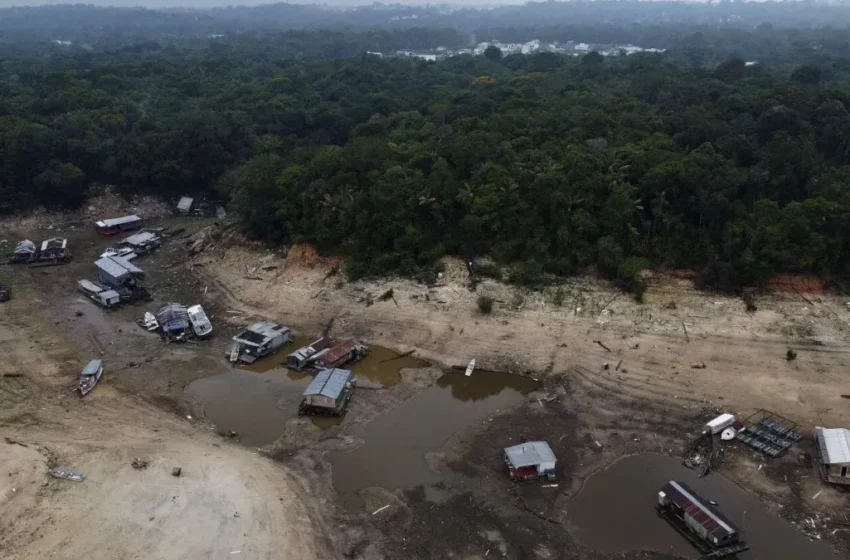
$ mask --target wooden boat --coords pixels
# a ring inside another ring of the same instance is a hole
[[[159,329],[159,324],[156,319],[153,313],[149,312],[145,312],[144,316],[139,322],[142,327],[151,332],[153,332]]]
[[[466,369],[465,374],[467,376],[471,376],[475,367],[475,359],[472,359],[469,363]]]
[[[101,378],[103,371],[102,360],[93,360],[82,370],[78,386],[81,396],[84,396],[90,392]]]

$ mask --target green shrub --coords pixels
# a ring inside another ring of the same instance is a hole
[[[491,314],[493,309],[494,303],[494,299],[491,297],[482,295],[478,297],[477,303],[479,311],[483,314],[487,315]]]

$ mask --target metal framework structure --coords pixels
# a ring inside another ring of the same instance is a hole
[[[778,457],[784,453],[795,443],[802,439],[802,434],[797,428],[797,424],[779,415],[760,409],[743,421],[746,427],[739,432],[736,439],[761,452],[771,457]]]

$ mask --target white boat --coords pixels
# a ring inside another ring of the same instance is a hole
[[[81,373],[79,381],[79,389],[81,396],[84,396],[90,392],[101,378],[103,371],[102,360],[91,360]]]
[[[128,260],[131,260],[137,257],[137,255],[132,248],[123,247],[121,248],[107,248],[105,252],[101,254],[101,258],[113,256],[117,256],[125,258]]]
[[[472,359],[469,363],[466,369],[465,374],[467,376],[471,376],[472,373],[475,368],[475,359]]]
[[[189,321],[196,336],[201,337],[207,336],[212,332],[213,328],[209,319],[200,305],[194,305],[187,309]]]
[[[143,319],[140,322],[143,327],[147,330],[151,332],[155,331],[159,329],[159,324],[156,318],[153,313],[149,312],[145,312]]]

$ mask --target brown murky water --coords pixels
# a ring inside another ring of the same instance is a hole
[[[401,369],[426,367],[428,363],[412,356],[402,356],[398,353],[384,347],[371,347],[368,355],[361,361],[350,367],[359,380],[364,377],[372,382],[385,387],[393,386],[401,380],[400,373]]]
[[[522,402],[524,395],[539,388],[540,384],[532,379],[500,373],[488,372],[476,373],[469,377],[453,372],[442,376],[435,385],[413,396],[364,426],[355,428],[352,433],[366,442],[350,452],[334,452],[326,455],[332,465],[334,485],[339,492],[346,507],[356,508],[362,505],[357,492],[365,487],[408,488],[436,483],[442,478],[426,462],[426,453],[438,450],[452,435],[488,418],[492,414]]]
[[[697,473],[682,466],[680,459],[656,454],[644,454],[622,459],[610,468],[590,478],[583,489],[568,506],[568,513],[580,542],[592,548],[611,553],[631,551],[640,549],[657,551],[696,559],[700,556],[693,546],[654,511],[659,488],[671,480],[683,481],[707,499],[717,501],[719,510],[741,529],[743,539],[750,544],[752,549],[737,556],[742,560],[815,560],[835,558],[828,545],[821,541],[812,542],[781,518],[768,512],[760,502],[727,479],[715,474],[699,480]]]
[[[205,417],[221,431],[228,432],[232,430],[238,433],[240,442],[245,445],[254,447],[269,444],[282,435],[287,421],[296,416],[301,396],[313,377],[310,372],[290,370],[280,365],[290,352],[316,339],[304,336],[296,336],[292,342],[275,353],[252,364],[244,364],[229,372],[199,379],[188,385],[185,391],[188,398],[203,404]],[[384,383],[393,384],[399,380],[401,368],[422,367],[427,363],[413,358],[394,359],[398,354],[386,348],[373,347],[369,356],[352,368],[362,386],[364,377],[380,386]],[[341,424],[346,418],[342,417],[311,417],[312,423],[323,430]]]

